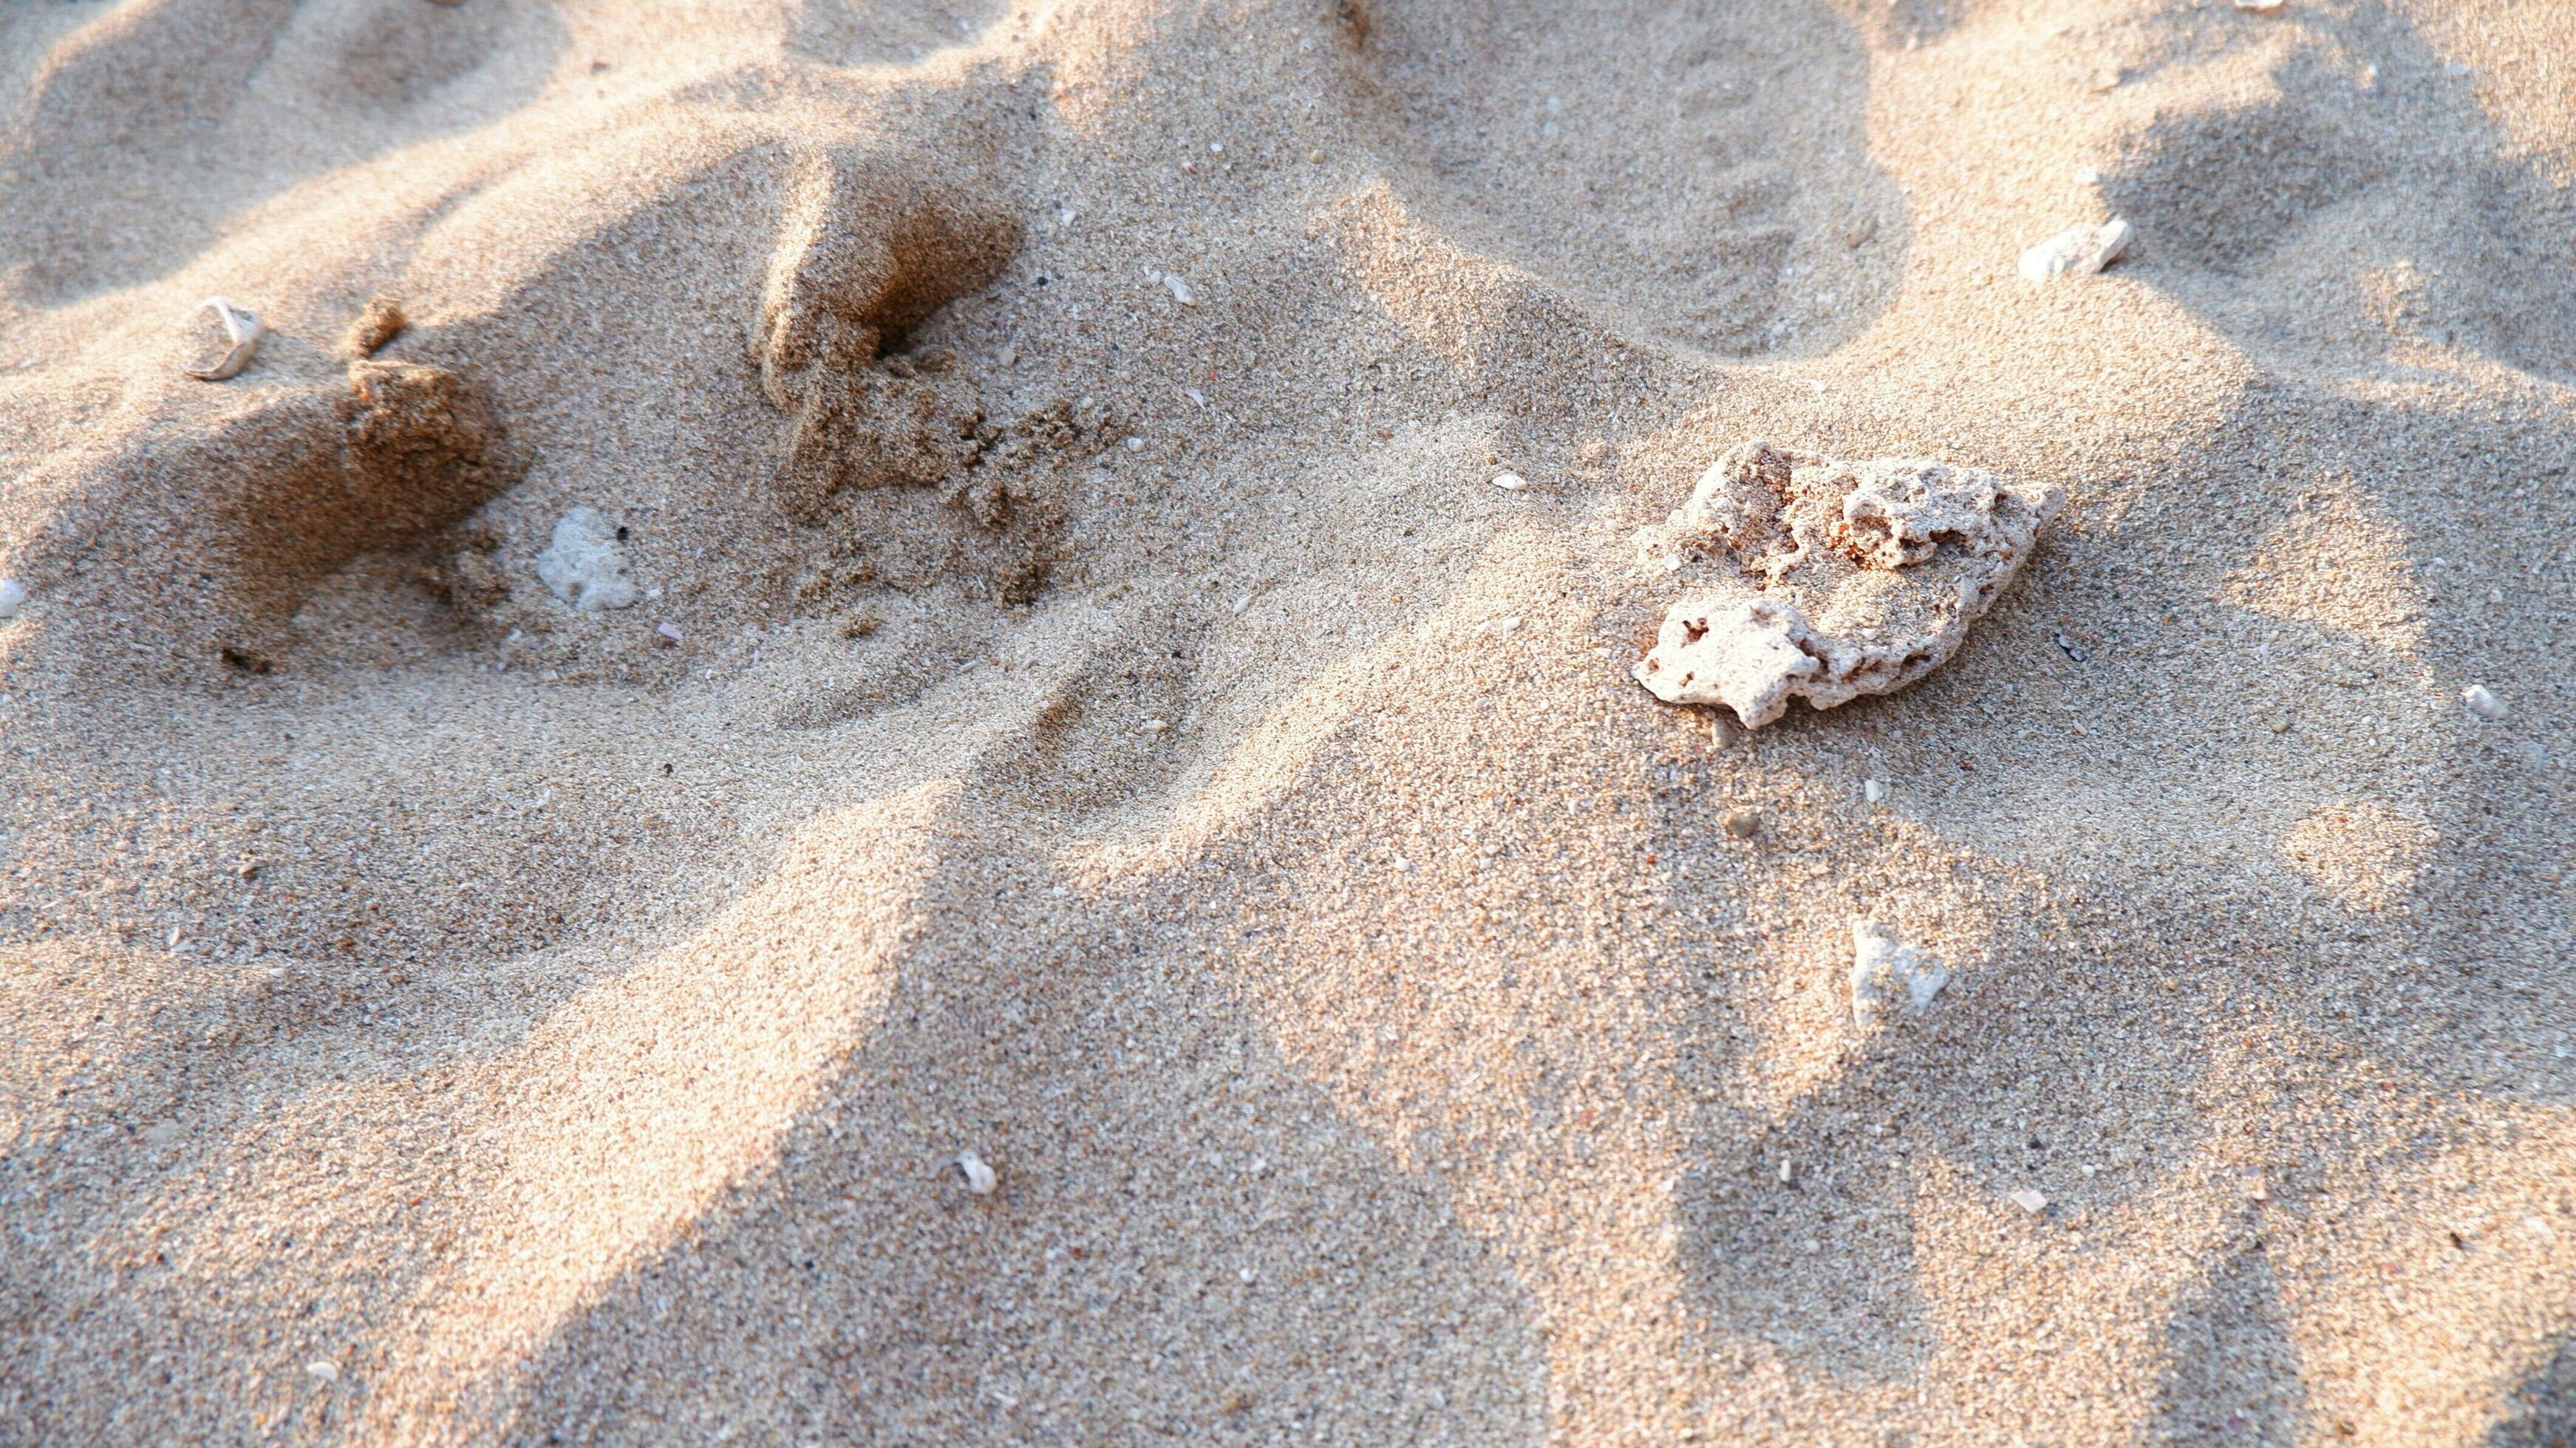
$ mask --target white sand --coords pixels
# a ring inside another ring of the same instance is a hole
[[[1298,4],[45,0],[0,11],[0,571],[29,593],[0,659],[0,1442],[1133,1442],[2545,1445],[2576,1436],[2576,971],[2569,966],[2576,629],[2576,11],[2540,0],[2298,0],[2261,15],[2209,0]],[[1723,449],[1754,436],[1838,458],[1931,457],[2066,491],[2034,558],[1954,658],[1918,685],[1714,745],[1709,713],[1659,704],[1627,676],[1671,596],[1633,551]],[[624,530],[637,604],[578,612],[536,576],[555,521],[582,505]],[[1928,1010],[1853,1020],[1853,919],[1879,919],[1951,973]],[[2023,282],[2024,248],[2116,214],[2135,232],[2102,274]],[[270,328],[247,371],[205,383],[215,294]],[[380,295],[408,324],[361,365],[346,338]]]

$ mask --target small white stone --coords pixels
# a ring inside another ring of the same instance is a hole
[[[1900,941],[1889,927],[1864,918],[1851,922],[1854,949],[1849,981],[1854,1022],[1865,1028],[1884,1018],[1890,1009],[1901,1004],[1917,1014],[1927,1008],[1949,980],[1949,972],[1933,956]]]
[[[974,1152],[970,1150],[960,1153],[955,1159],[955,1164],[961,1173],[970,1192],[977,1195],[989,1195],[996,1189],[997,1179],[995,1171]]]
[[[2259,12],[2268,12],[2282,9],[2286,0],[2234,0],[2234,7],[2240,10]]]
[[[2064,274],[2086,275],[2097,273],[2121,255],[2132,232],[2128,222],[2116,217],[2099,225],[2076,226],[2025,251],[2019,259],[2019,274],[2032,283],[2046,283]]]
[[[1171,727],[1167,720],[1160,718],[1153,718],[1146,721],[1142,727],[1145,733],[1159,733],[1166,732]]]
[[[1203,408],[1207,406],[1205,395],[1198,388],[1189,388],[1184,390],[1184,395],[1197,406]]]
[[[1232,613],[1239,615],[1247,610],[1253,602],[1252,595],[1243,595],[1234,600],[1230,607]]]
[[[1884,782],[1876,778],[1869,778],[1864,781],[1863,791],[1866,802],[1874,805],[1884,801],[1888,793],[1888,787]]]
[[[1490,481],[1493,487],[1510,492],[1524,491],[1529,485],[1525,479],[1511,472],[1502,472],[1494,476]]]
[[[1144,450],[1147,441],[1141,436],[1131,436],[1125,441],[1125,446],[1128,451],[1134,452]]]
[[[1788,1160],[1782,1160],[1778,1170],[1778,1180],[1785,1185],[1793,1182],[1794,1172],[1793,1163]]]
[[[2017,1206],[2030,1214],[2038,1214],[2048,1206],[2048,1199],[2041,1193],[2033,1189],[2026,1188],[2011,1192],[2009,1199]]]
[[[656,633],[667,645],[676,646],[684,641],[683,631],[673,622],[666,620],[657,624]]]
[[[15,579],[0,578],[0,621],[14,620],[22,612],[28,597],[25,587]]]
[[[628,573],[628,564],[613,527],[596,509],[580,505],[567,512],[554,528],[548,548],[536,559],[539,578],[558,598],[585,613],[631,607],[641,595]]]
[[[2461,696],[2463,704],[2473,713],[2488,721],[2502,721],[2508,714],[2507,706],[2494,694],[2483,685],[2471,685],[2464,690]]]
[[[1191,289],[1185,280],[1176,273],[1163,273],[1162,281],[1177,303],[1186,307],[1195,306],[1196,299]]]
[[[337,1364],[326,1360],[316,1360],[305,1365],[305,1371],[313,1377],[326,1383],[336,1381],[340,1371]]]

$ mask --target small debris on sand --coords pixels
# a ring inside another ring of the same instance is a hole
[[[1917,1013],[1926,1010],[1948,981],[1950,972],[1933,957],[1912,945],[1903,943],[1889,926],[1861,918],[1851,922],[1854,950],[1849,980],[1854,1023],[1866,1027],[1883,1019],[1891,1009],[1900,1006]]]
[[[2240,10],[2256,12],[2272,12],[2284,8],[2285,0],[2234,0],[2234,7]]]
[[[997,1187],[997,1176],[993,1168],[983,1161],[977,1153],[970,1150],[960,1153],[953,1161],[963,1177],[968,1190],[975,1195],[991,1195]]]
[[[1529,485],[1525,479],[1511,472],[1503,472],[1495,475],[1490,481],[1491,486],[1509,492],[1519,492],[1525,490]]]
[[[1873,777],[1864,780],[1863,791],[1865,802],[1874,805],[1884,802],[1888,793],[1888,786],[1878,778]]]
[[[614,529],[596,509],[579,505],[567,512],[554,528],[548,548],[538,556],[537,569],[541,581],[561,600],[586,613],[631,607],[640,596],[629,574],[629,566]]]
[[[326,1360],[318,1360],[306,1364],[305,1371],[311,1376],[323,1382],[335,1382],[339,1376],[339,1368],[337,1364]]]
[[[0,622],[15,620],[23,610],[28,597],[25,587],[15,579],[0,578]]]
[[[2046,283],[2064,275],[2087,275],[2098,273],[2123,253],[2132,231],[2128,222],[2116,217],[2101,224],[2074,227],[2023,252],[2019,260],[2019,272],[2028,282]]]
[[[191,319],[210,310],[216,315],[228,348],[209,366],[187,369],[187,376],[206,381],[222,381],[236,376],[249,365],[264,334],[264,325],[256,314],[234,305],[222,297],[208,297],[191,314]]]
[[[1194,307],[1196,303],[1195,295],[1185,280],[1179,274],[1166,272],[1162,275],[1161,280],[1176,302],[1183,307]]]
[[[2025,1188],[2009,1193],[2009,1200],[2026,1212],[2036,1215],[2045,1210],[2048,1205],[2048,1200],[2045,1195],[2033,1189]]]
[[[2501,699],[2483,685],[2470,685],[2461,694],[2463,704],[2473,713],[2483,719],[2493,722],[2500,722],[2508,716],[2509,710]]]
[[[664,646],[676,647],[684,642],[683,632],[674,621],[664,620],[657,625],[656,632],[657,637]]]
[[[1794,694],[1818,709],[1904,688],[1944,662],[2026,559],[2041,527],[2063,502],[2057,486],[2005,483],[1990,472],[1916,459],[1840,463],[1757,440],[1731,450],[1706,472],[1687,504],[1662,526],[1639,534],[1639,564],[1655,574],[1689,569],[1690,592],[1668,610],[1654,646],[1631,672],[1656,697],[1676,704],[1725,704],[1751,729],[1778,720]]]
[[[1747,840],[1754,838],[1760,833],[1761,823],[1759,815],[1752,810],[1730,810],[1723,818],[1722,825],[1726,833],[1733,838]]]
[[[408,324],[399,300],[390,296],[378,295],[371,298],[346,337],[344,350],[350,358],[362,360],[370,357],[400,334]]]

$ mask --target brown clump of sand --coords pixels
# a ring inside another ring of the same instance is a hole
[[[125,2],[0,16],[0,568],[31,600],[0,632],[0,1441],[2055,1442],[2551,1444],[2576,1429],[2576,979],[2568,974],[2570,477],[2569,17],[2551,5],[1764,3],[1728,6],[695,5]],[[2065,488],[2068,508],[1961,652],[1921,684],[1726,743],[1626,678],[1664,600],[1629,545],[1725,447],[1755,436],[1835,457],[1934,457]],[[1854,916],[1888,920],[1952,972],[1930,1012],[1860,1029],[1844,988]],[[573,506],[607,515],[643,597],[581,613],[545,591],[532,560]],[[2024,245],[2116,212],[2138,230],[2108,273],[2035,289],[2013,275]],[[254,366],[221,385],[187,379],[189,310],[219,293],[270,325]]]

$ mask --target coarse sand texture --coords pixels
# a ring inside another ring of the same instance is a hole
[[[20,0],[0,31],[0,1445],[1257,1444],[2563,1448],[2576,1431],[2576,103],[2576,6],[2460,0]]]

